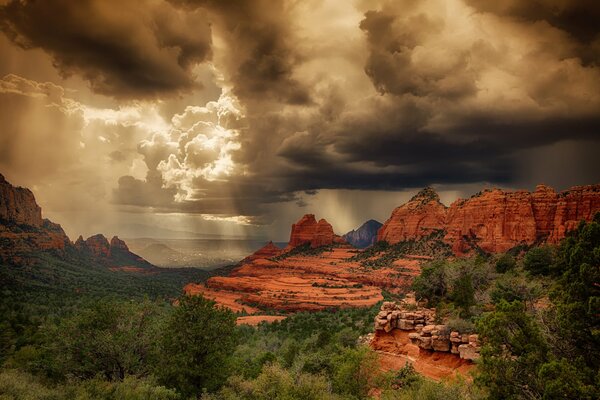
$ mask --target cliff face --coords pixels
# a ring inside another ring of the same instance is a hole
[[[596,212],[600,211],[600,185],[594,185],[592,186],[576,186],[567,191],[561,192],[558,196],[552,225],[550,227],[550,235],[548,239],[549,243],[556,243],[564,237],[565,233],[575,228],[580,220],[590,221]]]
[[[451,245],[455,254],[464,254],[476,246],[487,252],[504,252],[520,244],[530,245],[537,242],[558,243],[568,231],[576,227],[580,220],[590,220],[596,212],[600,211],[600,185],[584,186],[575,187],[557,194],[552,188],[539,184],[533,193],[522,191],[509,192],[498,189],[487,190],[468,199],[457,200],[448,208],[441,204],[437,195],[430,189],[423,190],[407,203],[395,209],[390,218],[378,232],[378,240],[385,240],[391,244],[410,239],[418,239],[437,229],[445,231],[444,241]]]
[[[41,212],[41,208],[37,205],[33,194],[29,189],[13,186],[5,180],[4,176],[0,173],[0,219],[11,222],[15,224],[32,226],[37,227],[41,227],[43,223]]]
[[[522,191],[512,192],[505,192],[498,189],[483,192],[483,193],[468,200],[459,200],[452,204],[447,212],[445,229],[447,233],[444,239],[447,243],[451,244],[454,252],[458,254],[468,251],[469,242],[476,243],[482,250],[490,252],[503,252],[520,243],[534,244],[536,237],[536,224],[532,207],[530,193]]]
[[[332,226],[324,219],[319,220],[318,222],[313,214],[306,214],[296,223],[292,225],[290,240],[287,246],[293,248],[310,242],[311,247],[319,247],[336,243],[345,242],[340,237],[334,234]]]
[[[376,243],[378,230],[382,227],[381,223],[375,220],[369,220],[362,225],[357,229],[346,233],[343,237],[347,242],[358,248],[364,248]]]
[[[13,186],[0,174],[0,260],[8,262],[17,261],[22,261],[22,254],[49,250],[62,251],[72,244],[61,227],[61,226],[46,219],[42,219],[41,208],[37,205],[33,193],[27,189]]]
[[[432,188],[424,188],[408,202],[392,211],[391,216],[378,231],[377,241],[386,241],[391,244],[410,239],[417,239],[427,236],[437,230],[445,228],[446,208],[440,201],[438,195]]]

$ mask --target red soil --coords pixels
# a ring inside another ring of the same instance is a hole
[[[314,311],[333,308],[370,307],[383,299],[381,292],[382,287],[390,290],[407,285],[420,270],[418,259],[403,259],[395,261],[390,267],[377,269],[366,269],[357,262],[348,261],[357,251],[349,248],[335,248],[317,255],[309,256],[298,255],[288,257],[278,261],[262,258],[245,261],[228,276],[211,278],[203,285],[189,284],[183,290],[191,294],[200,293],[235,311],[245,310],[251,314],[259,311],[253,306],[286,311]]]
[[[462,359],[455,354],[425,350],[421,349],[410,342],[407,331],[395,329],[388,333],[381,331],[376,331],[375,336],[371,342],[371,346],[378,354],[381,367],[384,371],[397,370],[403,367],[407,362],[413,365],[417,372],[432,379],[439,380],[453,377],[459,374],[466,377],[475,368],[475,364],[470,361]]]

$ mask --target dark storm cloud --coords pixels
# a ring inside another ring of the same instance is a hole
[[[239,98],[250,102],[275,101],[301,105],[310,102],[309,89],[293,77],[294,68],[301,63],[302,58],[298,51],[298,38],[294,37],[292,27],[294,21],[289,14],[290,2],[282,1],[259,0],[255,1],[233,0],[222,1],[216,0],[169,0],[174,4],[189,10],[205,8],[213,13],[217,27],[228,45],[230,53],[226,56],[225,67],[234,85],[234,92]]]
[[[63,0],[25,1],[13,0],[0,7],[0,28],[16,44],[26,49],[41,48],[51,56],[54,64],[65,77],[77,73],[90,83],[92,89],[99,93],[117,97],[136,98],[156,97],[190,90],[197,86],[191,71],[194,64],[207,60],[211,55],[211,44],[210,27],[202,12],[181,12],[167,3],[159,1],[80,0],[76,1]]]
[[[545,21],[554,26],[569,33],[579,41],[588,42],[598,38],[599,33],[598,22],[600,18],[600,3],[596,0],[481,0],[466,0],[466,3],[481,11],[494,13],[503,16],[509,16],[525,20],[529,22]]]

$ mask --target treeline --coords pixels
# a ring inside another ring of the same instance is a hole
[[[359,337],[372,331],[372,321],[379,308],[342,310],[337,312],[299,313],[272,324],[262,324],[258,327],[236,326],[234,314],[199,296],[180,298],[176,306],[149,300],[139,301],[105,300],[83,305],[71,315],[45,322],[28,344],[13,352],[5,361],[0,376],[0,398],[5,399],[191,399],[218,400],[241,399],[367,399],[377,392],[385,399],[427,398],[466,399],[474,389],[464,384],[445,385],[426,380],[409,367],[394,373],[382,373],[374,352],[359,343]]]

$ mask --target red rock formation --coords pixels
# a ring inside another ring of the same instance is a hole
[[[470,239],[486,252],[503,252],[521,243],[534,243],[536,239],[536,224],[531,203],[531,194],[525,191],[507,192],[497,189],[485,191],[467,200],[458,200],[451,205],[447,212],[446,227],[447,233],[444,239],[447,243],[451,244],[455,253],[460,254],[469,250]]]
[[[596,212],[600,212],[600,185],[574,187],[558,194],[553,189],[543,185],[538,185],[533,193],[522,191],[509,192],[498,189],[486,190],[468,199],[458,199],[448,209],[440,203],[437,194],[430,189],[423,190],[407,203],[395,209],[390,218],[378,232],[378,240],[384,240],[392,244],[409,239],[418,239],[439,228],[445,231],[444,241],[452,246],[454,253],[459,255],[469,252],[475,245],[487,252],[504,252],[520,244],[531,244],[543,242],[556,243],[562,239],[568,231],[574,229],[581,220],[591,220]]]
[[[129,249],[127,245],[124,241],[115,236],[114,235],[110,242],[110,249],[109,249],[111,253],[117,250],[125,251],[129,251]]]
[[[554,218],[556,210],[557,198],[558,197],[554,189],[542,184],[536,186],[536,190],[532,194],[532,208],[536,225],[536,235],[538,239],[543,239],[549,236],[554,226]]]
[[[41,250],[54,250],[61,251],[72,244],[61,227],[46,219],[42,219],[41,209],[37,204],[31,191],[27,189],[13,186],[0,175],[0,240],[2,244],[0,248],[0,260],[12,263],[21,263],[24,259],[23,255]]]
[[[281,254],[283,250],[277,246],[270,240],[266,245],[259,249],[251,255],[242,260],[242,263],[249,262],[260,258],[267,259],[277,256]]]
[[[429,188],[424,188],[408,202],[394,210],[391,216],[378,231],[377,240],[391,243],[395,243],[409,239],[417,239],[429,235],[435,230],[444,229],[445,223],[446,207],[440,202],[439,197],[433,189]]]
[[[596,212],[600,211],[600,184],[591,186],[576,186],[567,191],[559,193],[551,231],[548,242],[553,243],[559,242],[565,235],[565,233],[577,227],[580,220],[591,220]]]
[[[5,180],[4,176],[0,173],[0,219],[17,224],[39,227],[43,225],[41,213],[41,209],[37,204],[33,194],[29,189],[13,186]]]
[[[334,234],[332,226],[324,219],[322,219],[317,222],[313,214],[306,214],[296,223],[292,225],[292,228],[288,247],[293,248],[310,242],[312,248],[337,243],[343,243],[344,241],[338,236]]]
[[[109,256],[110,252],[110,245],[107,239],[103,234],[97,234],[92,236],[85,240],[85,245],[86,249],[90,251],[95,257],[105,258]]]

